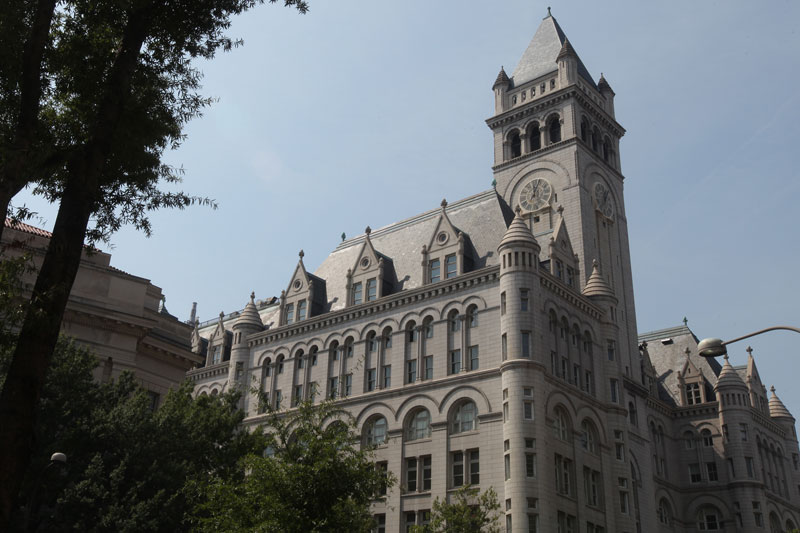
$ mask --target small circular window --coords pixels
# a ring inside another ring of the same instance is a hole
[[[365,257],[363,257],[360,263],[362,268],[366,268],[370,265],[370,261],[369,258]]]
[[[302,284],[300,280],[295,280],[293,286],[295,290],[299,290],[301,288]]]
[[[445,232],[440,232],[437,236],[437,241],[441,244],[443,244],[447,242],[448,238],[448,234]]]

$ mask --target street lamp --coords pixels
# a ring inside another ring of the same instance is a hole
[[[773,326],[727,341],[723,341],[718,338],[707,338],[702,340],[698,345],[698,354],[703,357],[710,358],[714,358],[723,355],[727,353],[726,345],[733,343],[767,332],[777,330],[786,330],[800,333],[800,328],[785,326]]]
[[[60,468],[65,466],[67,461],[67,457],[64,453],[56,452],[51,455],[49,464],[41,471],[34,485],[25,509],[24,520],[24,531],[30,531],[30,523],[32,514],[35,514],[38,509],[40,503],[37,498],[39,490],[46,472],[53,467]]]

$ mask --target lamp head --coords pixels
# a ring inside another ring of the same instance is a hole
[[[51,459],[50,459],[52,463],[66,464],[67,460],[67,458],[65,454],[60,452],[57,452],[52,454]]]
[[[701,340],[698,346],[698,354],[703,357],[710,358],[718,357],[727,353],[727,350],[722,340],[718,338],[709,338]]]

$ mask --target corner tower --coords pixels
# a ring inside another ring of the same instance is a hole
[[[633,372],[637,344],[635,316],[628,237],[623,197],[623,179],[619,155],[619,142],[625,131],[615,118],[614,93],[606,79],[602,75],[596,83],[556,20],[548,10],[548,15],[543,19],[510,78],[502,70],[493,83],[495,114],[486,121],[494,137],[494,176],[498,193],[513,210],[520,206],[525,221],[541,245],[548,243],[559,220],[558,209],[563,206],[563,217],[578,261],[580,286],[587,284],[595,259],[619,304],[610,312],[620,331],[620,353],[625,370]]]

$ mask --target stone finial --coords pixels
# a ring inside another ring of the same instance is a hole
[[[775,390],[776,390],[774,386],[775,385],[771,385],[770,390],[772,394],[775,394]]]
[[[346,239],[346,233],[344,232],[342,232],[341,237],[342,242],[344,242]]]
[[[547,16],[549,17],[553,16],[551,14],[551,8],[549,5],[547,8]]]
[[[254,291],[251,291],[250,297],[250,301],[254,303],[255,299],[255,295]]]
[[[521,208],[518,204],[515,209],[515,213],[518,217],[521,213]]]
[[[726,362],[727,360],[728,362],[729,356],[726,352],[723,357]]]
[[[301,260],[304,256],[304,251],[301,249],[298,254]]]
[[[688,321],[687,317],[684,317],[682,321],[683,321],[684,325],[684,326],[688,326]]]
[[[219,319],[222,320],[223,320],[224,316],[224,311],[220,311],[219,315]]]
[[[369,225],[365,229],[365,233],[366,235],[370,235],[371,231],[372,231]]]
[[[491,183],[492,187],[495,188],[496,188],[497,184],[496,178],[495,180],[494,177]]]
[[[595,259],[597,258],[593,259],[592,264],[593,269],[599,269],[599,263],[597,259]]]
[[[686,347],[684,351],[684,352],[688,358],[690,356],[691,350],[690,351],[689,347]]]
[[[440,204],[443,209],[446,208],[446,207],[448,204],[446,200],[446,199],[443,198]]]
[[[748,348],[747,346],[746,351],[750,357],[752,357],[752,353],[753,351],[752,347],[748,345]]]
[[[563,217],[564,208],[563,205],[559,205],[557,208],[557,211],[560,216]]]

